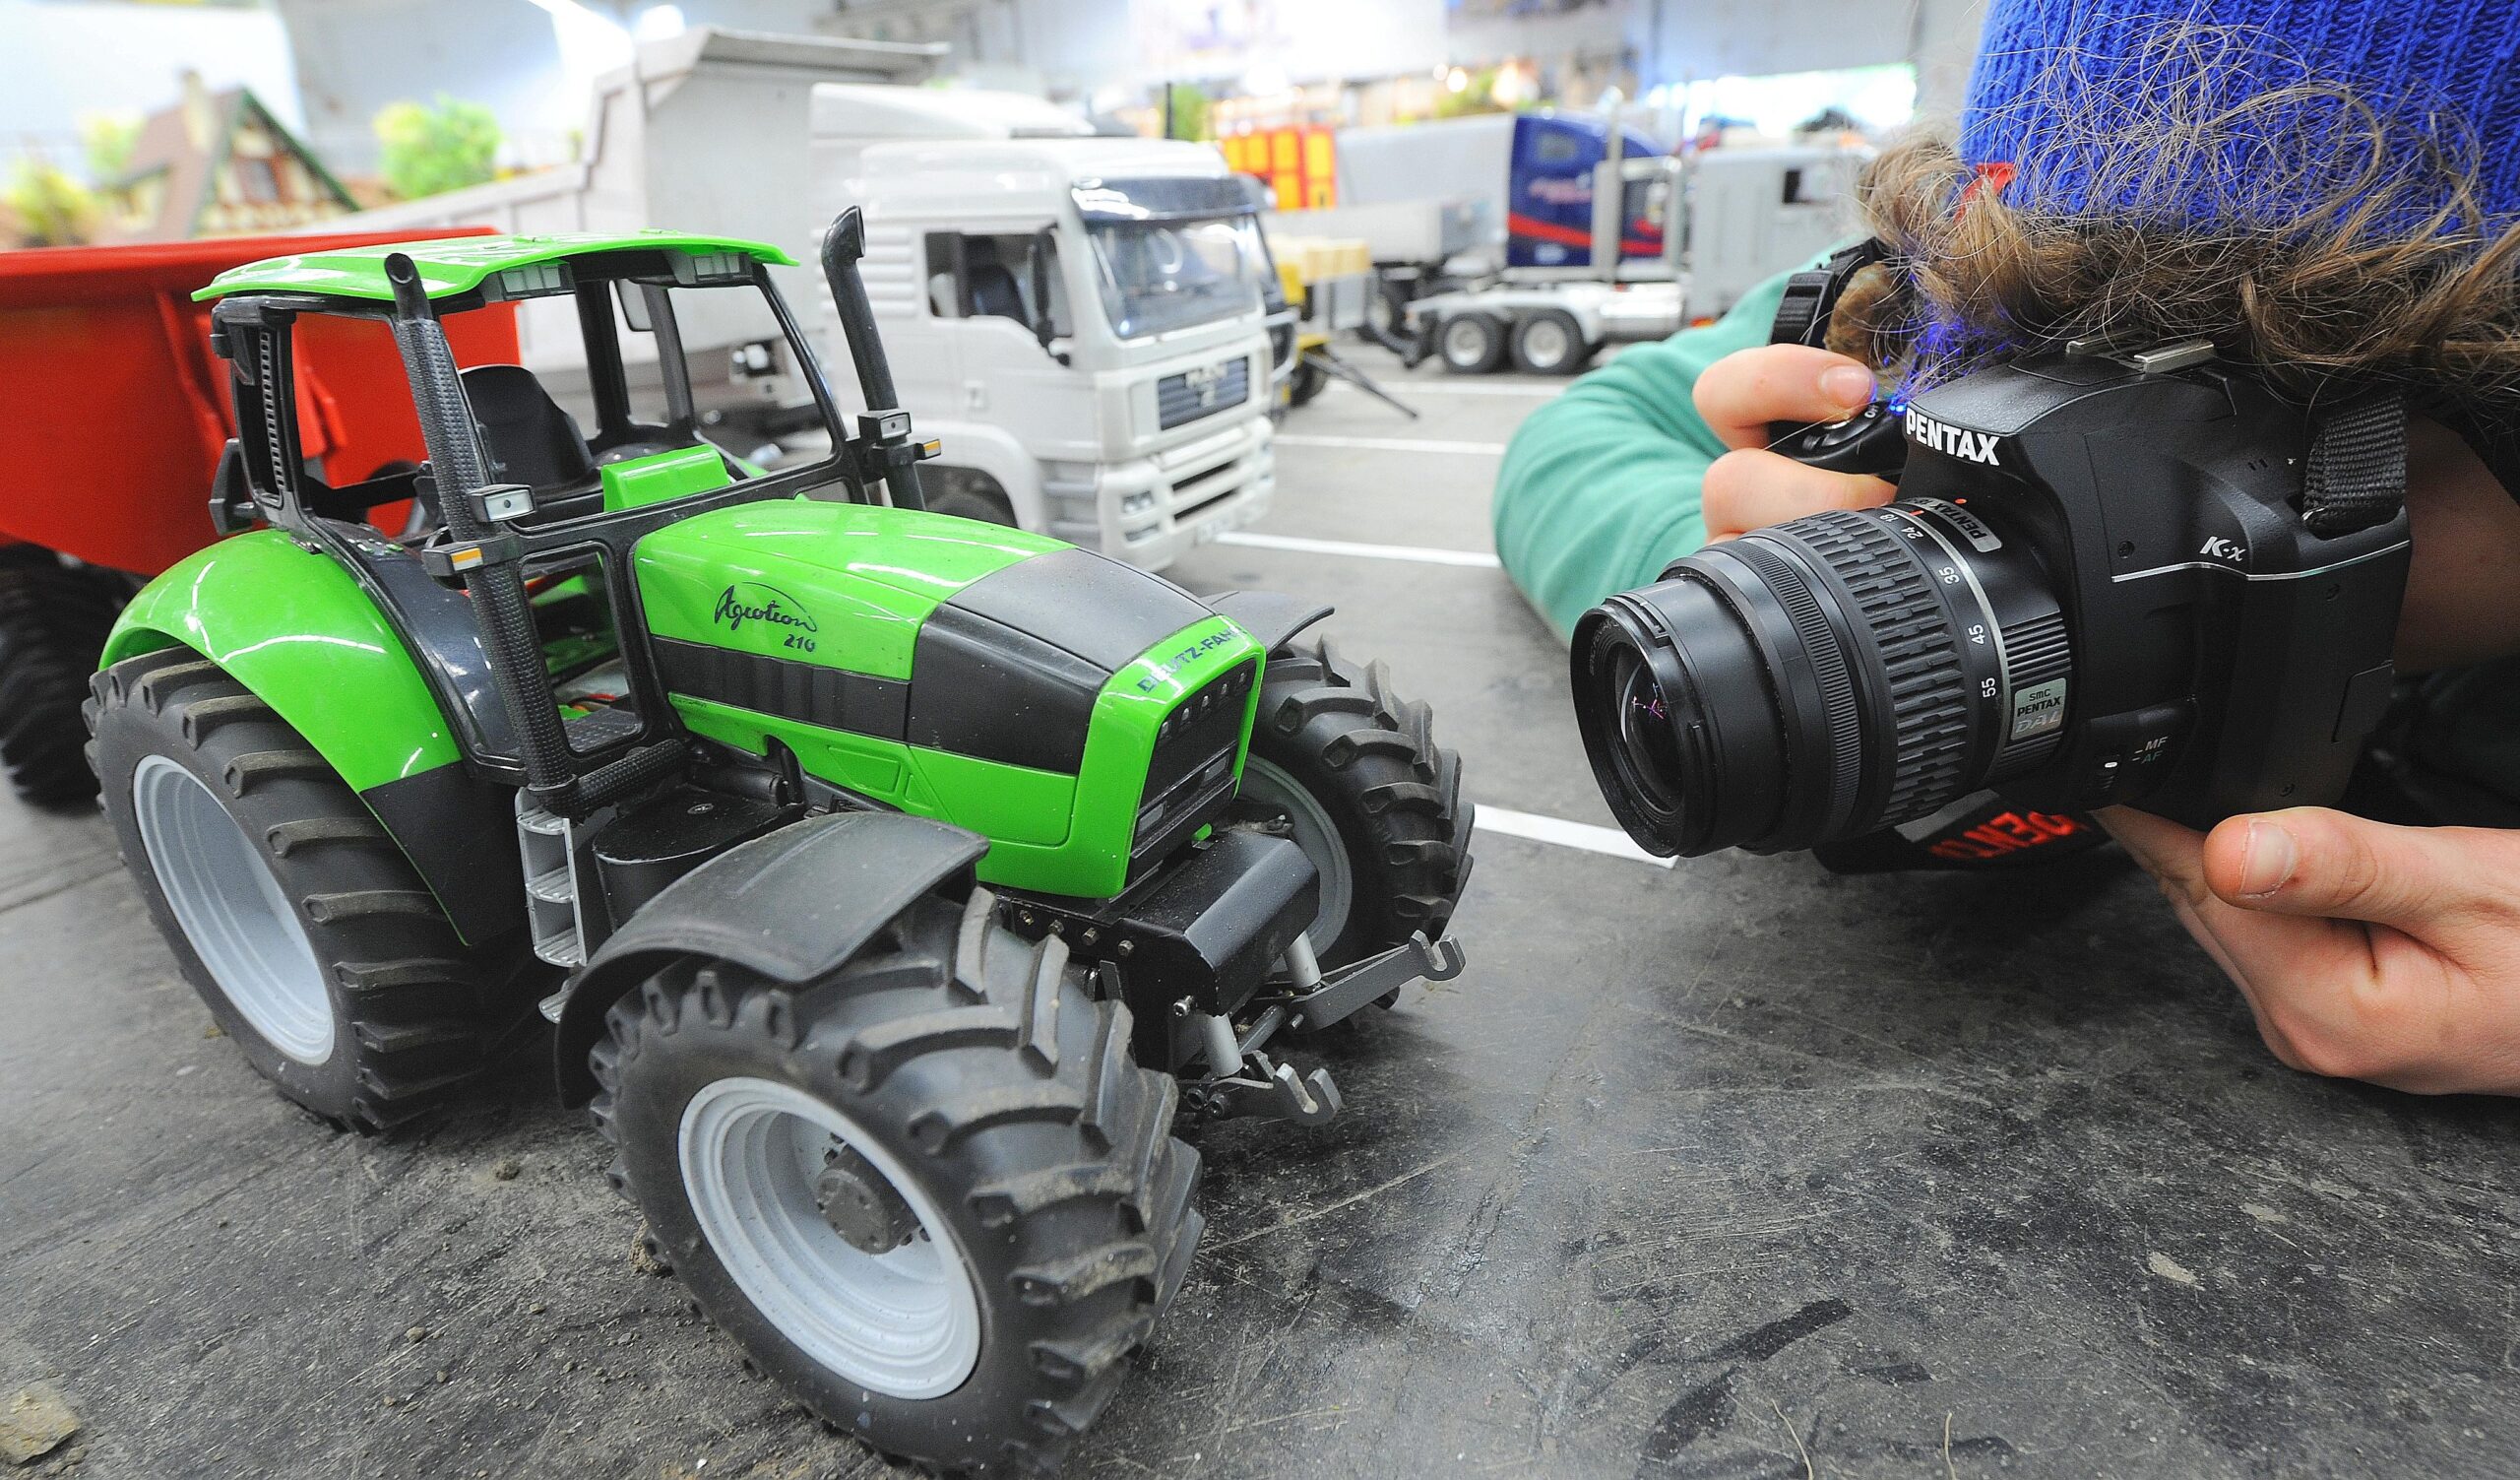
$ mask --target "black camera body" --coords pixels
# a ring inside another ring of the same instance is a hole
[[[1899,500],[1881,509],[1833,511],[1754,532],[1676,561],[1658,584],[1614,597],[1579,621],[1572,658],[1580,727],[1605,797],[1640,845],[1665,853],[1814,848],[1924,816],[1985,786],[2021,806],[2058,812],[2126,803],[2200,828],[2236,812],[2336,801],[2390,694],[2392,643],[2411,551],[2403,507],[2367,527],[2322,537],[2303,514],[2313,429],[2302,412],[2198,343],[2144,354],[2042,353],[1978,370],[1875,414],[1905,423]],[[1845,467],[1845,437],[1819,439]]]

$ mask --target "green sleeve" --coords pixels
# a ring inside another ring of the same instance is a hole
[[[1782,274],[1749,292],[1723,320],[1621,353],[1609,365],[1582,377],[1524,420],[1504,454],[1493,500],[1494,544],[1506,572],[1562,639],[1582,612],[1610,594],[1654,580],[1669,561],[1695,550],[1704,540],[1699,482],[1708,465],[1727,450],[1692,408],[1694,379],[1708,364],[1729,354],[1765,343],[1788,274]]]

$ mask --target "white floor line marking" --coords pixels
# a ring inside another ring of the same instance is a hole
[[[1476,808],[1475,831],[1488,831],[1621,858],[1668,869],[1675,866],[1675,859],[1653,856],[1637,846],[1623,831],[1547,816],[1521,812],[1480,802]]]
[[[1564,381],[1548,384],[1457,382],[1446,380],[1428,380],[1401,379],[1396,377],[1381,382],[1385,389],[1402,398],[1415,394],[1474,396],[1518,396],[1544,398],[1556,396],[1569,382]]]
[[[1498,456],[1505,451],[1506,443],[1495,442],[1308,434],[1280,432],[1273,438],[1274,444],[1288,447],[1376,450],[1418,453]]]
[[[1454,566],[1492,569],[1501,568],[1497,556],[1489,552],[1322,540],[1231,530],[1216,537],[1215,544],[1323,554],[1400,560]]]

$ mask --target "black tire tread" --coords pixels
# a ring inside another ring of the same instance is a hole
[[[1414,931],[1440,938],[1471,871],[1474,808],[1461,801],[1459,754],[1434,743],[1431,711],[1424,702],[1402,699],[1392,688],[1387,667],[1379,662],[1360,668],[1338,657],[1326,637],[1283,646],[1268,657],[1252,749],[1308,787],[1348,834],[1358,886],[1347,929],[1321,962],[1327,969],[1406,942]]]
[[[643,1188],[625,1146],[625,1097],[646,1095],[649,1056],[699,1053],[727,1052],[688,1037],[699,1023],[734,1022],[755,1031],[785,1011],[803,1024],[802,1040],[780,1048],[783,1074],[839,1104],[922,1173],[937,1204],[969,1214],[965,1240],[983,1302],[1005,1304],[985,1323],[1008,1348],[996,1367],[984,1348],[981,1368],[1009,1394],[955,1421],[973,1448],[936,1454],[854,1423],[862,1395],[850,1387],[846,1412],[802,1389],[798,1399],[892,1457],[936,1472],[1048,1474],[1123,1384],[1128,1355],[1146,1342],[1179,1287],[1204,1223],[1192,1206],[1200,1160],[1171,1134],[1174,1082],[1130,1061],[1127,1007],[1092,997],[1058,937],[1030,942],[997,925],[995,897],[976,887],[965,903],[925,897],[847,963],[818,981],[780,988],[736,967],[688,963],[666,970],[615,1003],[590,1060],[599,1090],[591,1110],[615,1154],[607,1179],[660,1229],[674,1225],[679,1188]],[[681,1112],[661,1102],[639,1106],[637,1123],[662,1125]],[[687,1275],[706,1250],[667,1248],[666,1258]]]
[[[480,1068],[484,1057],[479,973],[445,913],[356,795],[276,711],[214,664],[178,646],[128,659],[93,676],[85,711],[97,755],[109,729],[138,727],[113,747],[188,757],[197,775],[227,780],[230,809],[264,851],[284,891],[296,900],[319,959],[331,961],[337,1047],[320,1079],[280,1062],[267,1045],[247,1056],[283,1092],[322,1118],[366,1134],[391,1129],[434,1107]],[[127,867],[146,881],[147,866],[124,787],[103,799]],[[230,1035],[260,1041],[224,1001],[189,948],[177,948],[177,959]],[[151,910],[172,942],[180,931],[150,880]]]
[[[96,796],[96,780],[84,755],[83,702],[111,627],[128,595],[128,584],[110,572],[65,565],[50,550],[24,545],[0,547],[0,762],[17,794],[32,804],[47,806],[71,805]]]

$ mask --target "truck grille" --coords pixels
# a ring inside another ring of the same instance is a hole
[[[1167,852],[1215,810],[1215,803],[1232,792],[1232,757],[1240,739],[1246,699],[1256,676],[1256,664],[1246,662],[1233,667],[1181,701],[1162,723],[1151,758],[1131,847],[1132,865]]]
[[[1206,367],[1166,376],[1158,384],[1159,428],[1166,429],[1241,405],[1249,396],[1249,359],[1243,355]]]

